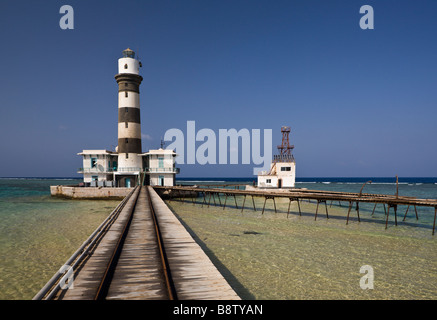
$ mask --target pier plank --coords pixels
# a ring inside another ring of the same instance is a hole
[[[183,300],[239,300],[239,297],[217,269],[208,257],[156,192],[149,186],[149,190],[152,201],[159,223],[171,270],[177,293],[178,299]]]

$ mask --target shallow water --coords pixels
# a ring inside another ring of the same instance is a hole
[[[61,180],[48,180],[0,179],[0,299],[31,299],[59,269],[64,263],[79,247],[117,205],[118,201],[68,200],[50,197],[49,186],[55,184],[68,184],[77,183],[77,181]]]
[[[272,201],[268,200],[265,213],[261,214],[263,202],[261,198],[256,199],[256,213],[252,208],[251,198],[247,198],[245,209],[241,212],[242,198],[238,198],[238,210],[233,203],[233,198],[228,198],[227,207],[194,205],[190,202],[167,201],[241,297],[249,299],[437,299],[437,236],[431,236],[434,211],[418,207],[420,221],[416,221],[414,211],[410,208],[406,222],[401,222],[406,208],[399,207],[398,226],[394,226],[394,216],[390,215],[389,228],[385,230],[385,215],[382,207],[378,207],[372,218],[373,205],[360,206],[361,223],[357,222],[356,211],[352,210],[349,225],[345,226],[346,206],[328,205],[329,220],[325,218],[325,205],[320,205],[317,221],[314,221],[315,203],[301,202],[303,214],[300,218],[296,202],[291,205],[291,213],[287,219],[288,199],[276,199],[278,213],[274,212]],[[0,179],[0,299],[31,299],[117,205],[118,201],[67,200],[50,197],[49,186],[59,184],[77,184],[78,180],[30,179]],[[399,185],[399,194],[434,199],[437,195],[437,186],[434,182],[421,185],[405,184]],[[362,183],[325,183],[299,183],[299,187],[340,191],[359,192]],[[368,264],[374,268],[374,289],[363,290],[360,286],[360,267]],[[395,186],[391,183],[366,185],[365,192],[380,193],[393,193]]]
[[[419,208],[419,222],[415,218],[414,211],[410,210],[406,221],[402,222],[404,212],[398,214],[398,226],[394,226],[394,216],[390,215],[389,226],[385,231],[385,215],[381,206],[372,217],[373,205],[360,207],[361,223],[357,220],[356,211],[352,209],[350,221],[346,226],[347,207],[328,203],[328,220],[325,213],[325,205],[321,203],[315,222],[316,203],[301,202],[302,216],[299,216],[297,203],[291,203],[291,213],[287,219],[288,199],[276,199],[277,213],[275,213],[272,200],[267,201],[265,213],[261,214],[264,199],[255,198],[257,211],[253,211],[251,199],[247,198],[245,209],[241,212],[243,198],[237,198],[239,209],[235,208],[234,200],[228,198],[227,207],[200,205],[202,199],[198,198],[199,204],[194,205],[190,202],[167,201],[170,207],[190,230],[195,238],[204,248],[240,296],[245,299],[437,299],[437,238],[431,235],[433,212]],[[366,265],[372,266],[374,274],[374,289],[361,289],[360,280],[367,272],[360,273],[360,268]]]

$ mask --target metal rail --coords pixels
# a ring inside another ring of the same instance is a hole
[[[177,295],[173,280],[172,279],[171,273],[168,261],[166,252],[164,246],[164,244],[158,221],[153,205],[149,190],[150,189],[146,187],[149,203],[150,208],[156,234],[157,240],[163,271],[163,275],[165,279],[165,282],[169,299],[170,300],[177,300]]]

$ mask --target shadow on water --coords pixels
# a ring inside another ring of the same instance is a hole
[[[255,298],[238,280],[220,261],[216,256],[207,246],[196,234],[177,214],[169,205],[170,209],[196,242],[202,249],[211,260],[216,267],[223,276],[228,282],[229,284],[235,291],[241,299],[248,300],[255,300]]]

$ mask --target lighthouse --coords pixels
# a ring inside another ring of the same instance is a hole
[[[118,84],[118,147],[116,151],[118,152],[118,166],[116,176],[117,185],[127,187],[138,184],[143,167],[141,139],[140,109],[139,88],[143,78],[139,75],[139,71],[141,64],[135,57],[135,52],[128,48],[123,51],[123,55],[118,61],[118,74],[114,77]]]
[[[175,177],[179,172],[179,168],[175,167],[176,154],[174,150],[154,149],[142,153],[139,88],[143,78],[139,74],[141,63],[135,57],[135,52],[128,48],[122,52],[122,57],[118,59],[118,74],[114,76],[118,86],[118,145],[115,151],[103,149],[87,149],[77,154],[83,157],[83,167],[78,169],[78,173],[84,174],[83,186],[88,187],[132,188],[137,185],[150,185],[171,186],[175,185]],[[90,198],[94,193],[90,192]]]

